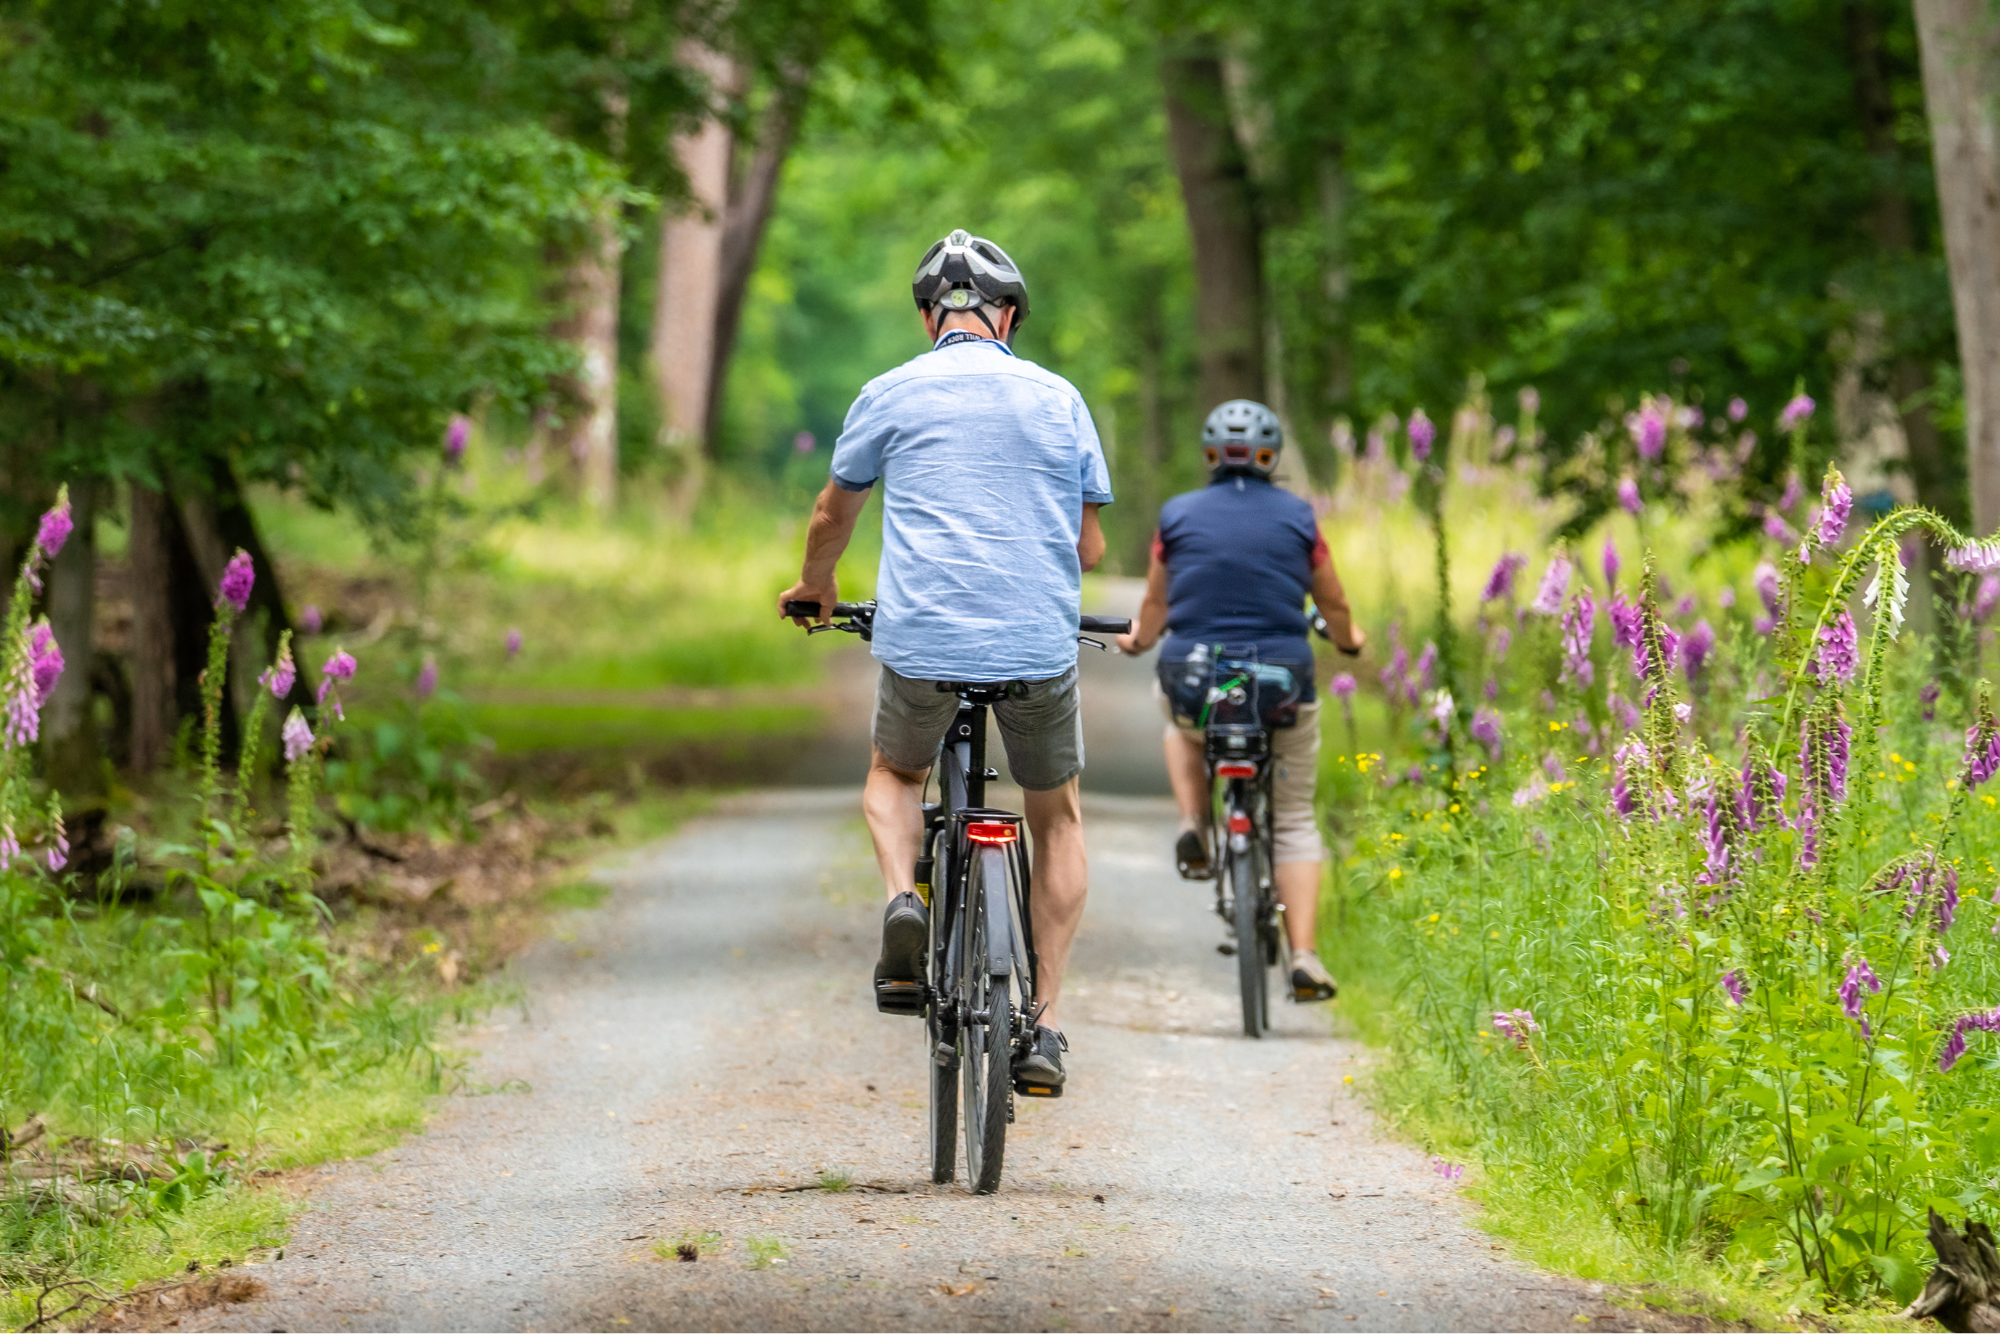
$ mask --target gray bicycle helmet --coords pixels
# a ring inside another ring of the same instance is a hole
[[[1012,305],[1016,329],[1029,317],[1029,302],[1026,284],[1012,259],[996,244],[957,228],[926,251],[913,278],[913,295],[918,309],[927,313],[935,306],[976,312],[992,332],[992,327],[980,307]]]
[[[1262,403],[1238,398],[1219,405],[1206,417],[1202,435],[1205,456],[1212,478],[1233,475],[1247,475],[1268,479],[1273,475],[1284,441],[1282,427],[1276,414]]]

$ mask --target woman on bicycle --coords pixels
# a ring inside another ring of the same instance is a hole
[[[1315,951],[1315,923],[1323,854],[1314,807],[1320,715],[1305,603],[1309,594],[1324,617],[1334,645],[1350,655],[1361,652],[1367,637],[1355,624],[1310,504],[1271,481],[1283,443],[1282,427],[1271,409],[1249,400],[1232,400],[1213,409],[1203,427],[1209,486],[1166,501],[1153,544],[1146,593],[1132,631],[1118,639],[1121,650],[1135,655],[1151,648],[1166,633],[1155,691],[1170,720],[1165,733],[1165,761],[1181,817],[1175,857],[1184,876],[1205,877],[1209,870],[1205,828],[1211,803],[1202,734],[1181,689],[1188,659],[1221,645],[1237,653],[1253,646],[1258,664],[1289,670],[1297,686],[1295,721],[1287,726],[1277,717],[1271,730],[1273,864],[1289,939],[1293,996],[1302,1001],[1329,999],[1337,987]]]

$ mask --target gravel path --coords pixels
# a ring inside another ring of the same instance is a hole
[[[982,1198],[927,1183],[920,1024],[875,1013],[867,990],[880,902],[852,790],[794,790],[741,797],[606,873],[618,889],[606,907],[574,918],[520,962],[529,1003],[467,1033],[478,1081],[497,1093],[450,1099],[425,1134],[373,1159],[323,1168],[284,1259],[255,1267],[264,1297],[187,1316],[185,1326],[219,1329],[1121,1329],[1607,1329],[1631,1324],[1588,1286],[1524,1269],[1470,1225],[1466,1207],[1417,1150],[1380,1136],[1347,1077],[1366,1078],[1368,1050],[1331,1038],[1327,1008],[1280,1006],[1275,1037],[1243,1040],[1207,889],[1178,882],[1167,858],[1172,813],[1162,798],[1094,796],[1087,803],[1094,886],[1073,964],[1069,1097],[1020,1103],[1001,1194]],[[682,1239],[698,1243],[698,1262],[672,1256]]]

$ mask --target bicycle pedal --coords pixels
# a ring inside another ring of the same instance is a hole
[[[1196,866],[1184,864],[1177,864],[1178,873],[1182,880],[1193,882],[1212,882],[1214,878],[1214,870],[1212,865],[1204,866]]]
[[[1226,956],[1234,956],[1237,951],[1236,943],[1229,941],[1225,941],[1217,944],[1216,949],[1219,954]]]
[[[1025,1097],[1040,1098],[1061,1098],[1063,1091],[1062,1087],[1017,1080],[1013,1085],[1016,1093]]]
[[[925,1010],[927,990],[922,982],[910,981],[884,980],[875,983],[875,996],[879,1012],[886,1014],[921,1016]]]

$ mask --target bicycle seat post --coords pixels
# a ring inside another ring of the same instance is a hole
[[[985,808],[987,721],[987,707],[982,703],[962,697],[956,721],[970,734],[966,739],[970,744],[970,757],[966,779],[969,807],[976,809]]]

